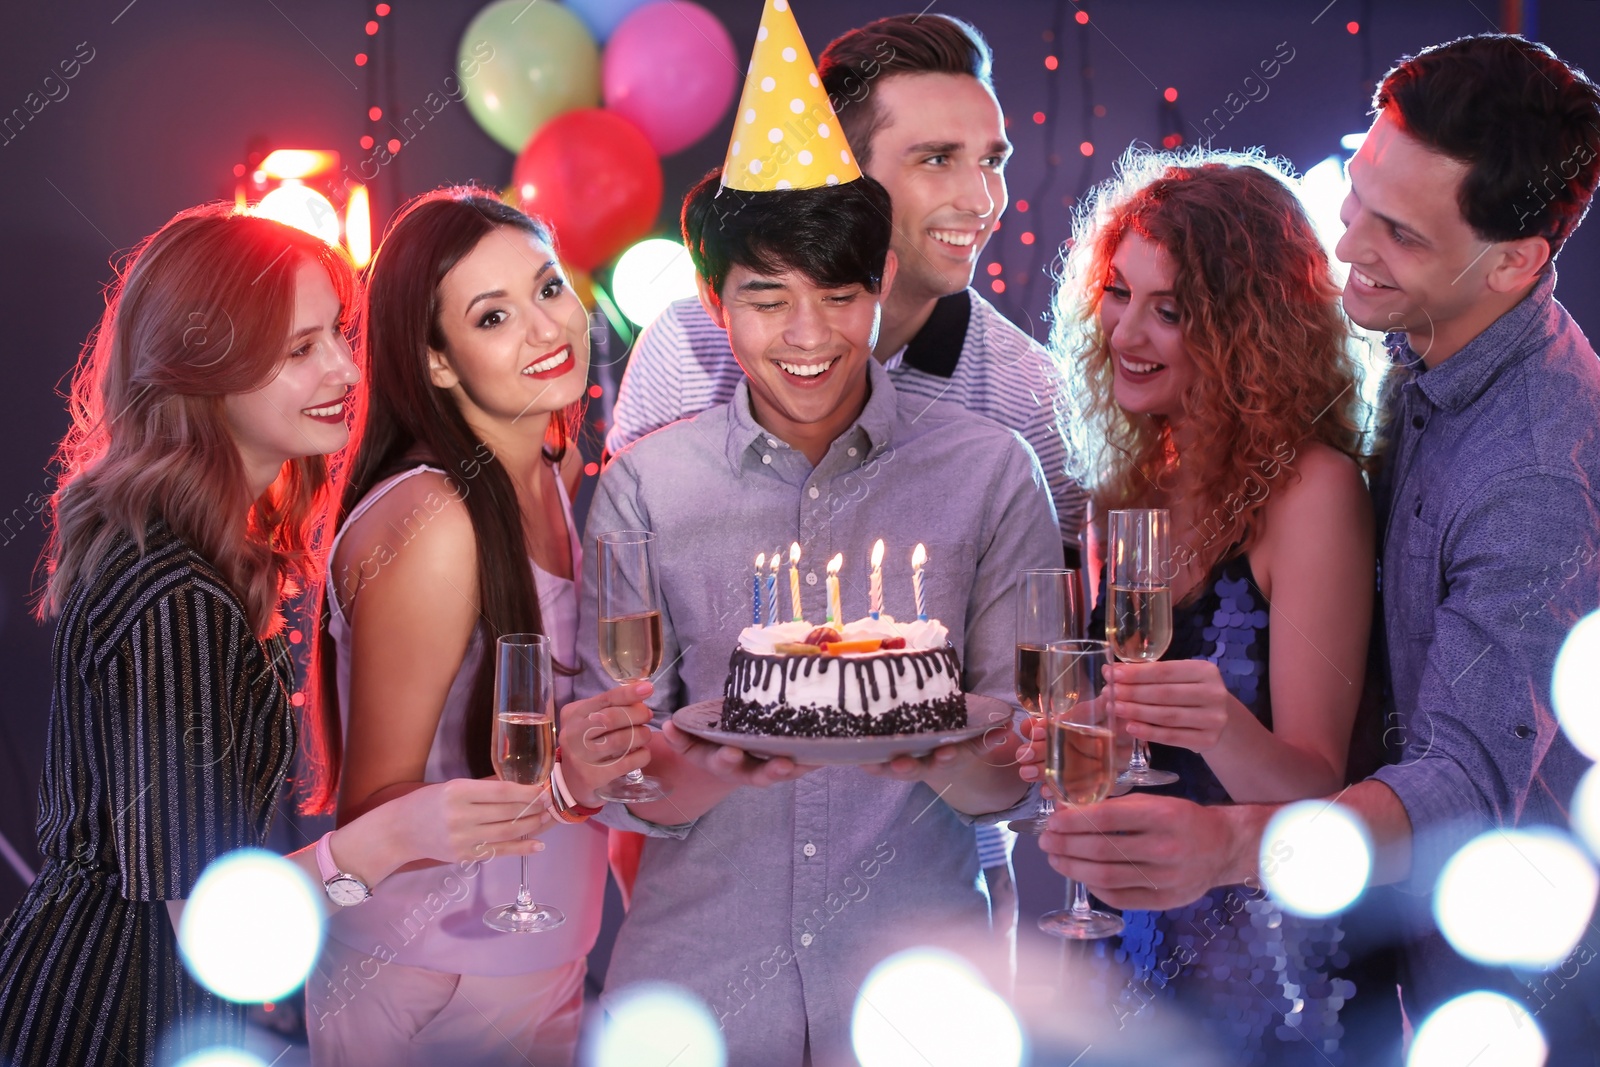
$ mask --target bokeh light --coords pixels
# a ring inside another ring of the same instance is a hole
[[[992,991],[971,964],[946,950],[919,948],[900,952],[879,963],[865,979],[854,1009],[851,1026],[852,1046],[862,1067],[1018,1067],[1024,1057],[1024,1041],[1019,1022],[1006,1002]]]
[[[671,1064],[675,1067],[725,1067],[727,1060],[725,1043],[717,1023],[704,1003],[681,987],[665,983],[643,983],[623,990],[607,1007],[606,1018],[601,1027],[592,1063],[597,1067],[636,1067],[641,1064]]]
[[[1285,806],[1269,821],[1262,839],[1259,861],[1263,884],[1282,908],[1296,915],[1320,918],[1335,914],[1352,905],[1365,889],[1372,868],[1372,847],[1366,827],[1350,809],[1337,803],[1310,799]]]
[[[268,1067],[267,1061],[241,1048],[218,1046],[189,1054],[177,1062],[175,1067]]]
[[[1600,859],[1600,765],[1591,766],[1580,780],[1570,806],[1570,819],[1573,830],[1588,848],[1592,856]]]
[[[1521,1004],[1501,994],[1485,991],[1476,991],[1453,998],[1434,1011],[1417,1030],[1406,1062],[1408,1067],[1464,1067],[1469,1064],[1499,1067],[1541,1067],[1548,1055],[1548,1046],[1536,1021]]]
[[[244,1004],[281,999],[302,985],[320,950],[324,927],[321,890],[300,869],[281,856],[259,849],[242,849],[217,858],[202,874],[184,906],[177,939],[185,964],[198,982],[220,997]]]
[[[1555,662],[1552,683],[1552,699],[1556,716],[1573,745],[1590,760],[1600,760],[1600,612],[1594,612],[1581,619],[1564,640]]]
[[[631,321],[642,326],[651,323],[671,302],[696,295],[695,270],[687,251],[680,242],[659,238],[651,238],[637,243],[623,253],[614,270],[612,287],[616,303]]]
[[[268,192],[252,210],[253,214],[291,226],[318,237],[329,244],[337,244],[340,236],[340,227],[338,214],[331,202],[320,193],[296,181],[287,181],[282,185]]]
[[[1600,879],[1591,860],[1566,835],[1550,828],[1523,830],[1489,830],[1470,841],[1443,866],[1435,891],[1433,909],[1440,931],[1461,955],[1486,965],[1510,965],[1544,970],[1561,962],[1572,951],[1592,915]]]

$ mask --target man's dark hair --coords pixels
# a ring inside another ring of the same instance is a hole
[[[873,92],[876,81],[898,74],[937,73],[972,76],[992,91],[992,52],[977,28],[960,19],[940,14],[886,17],[849,31],[829,43],[819,58],[818,73],[850,145],[863,167],[870,160],[873,135],[886,122]]]
[[[721,186],[721,169],[711,171],[685,198],[682,215],[682,234],[697,271],[718,298],[733,266],[741,266],[765,275],[797,270],[821,288],[840,288],[860,284],[876,294],[881,283],[891,236],[891,204],[889,194],[878,182],[866,176],[841,185],[750,193]]]
[[[1600,178],[1600,90],[1580,71],[1566,65],[1545,46],[1511,35],[1485,34],[1432,47],[1402,61],[1385,76],[1374,95],[1375,112],[1392,106],[1403,130],[1429,148],[1469,166],[1459,192],[1460,213],[1478,235],[1491,242],[1539,236],[1547,240],[1552,257],[1583,218]]]

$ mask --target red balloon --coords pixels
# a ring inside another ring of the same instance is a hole
[[[516,161],[512,179],[522,210],[541,218],[551,227],[563,262],[587,271],[598,267],[653,230],[663,197],[663,177],[659,159],[643,132],[626,119],[600,108],[570,111],[546,123],[530,141]]]

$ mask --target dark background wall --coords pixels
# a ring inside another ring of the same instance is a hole
[[[93,52],[67,90],[0,146],[0,346],[7,379],[0,400],[0,830],[33,863],[33,820],[49,693],[50,630],[28,618],[28,601],[43,534],[33,501],[50,487],[45,465],[67,421],[58,391],[99,312],[110,261],[183,207],[232,194],[232,169],[256,137],[280,146],[333,148],[357,160],[369,104],[366,74],[351,62],[357,51],[386,49],[382,105],[408,114],[451,73],[457,43],[478,4],[397,0],[375,44],[363,33],[372,5],[341,0],[110,0],[106,2],[11,3],[0,39],[0,116],[11,112],[66,60]],[[1156,143],[1174,127],[1189,135],[1266,59],[1293,50],[1265,97],[1250,103],[1216,137],[1217,146],[1262,146],[1304,170],[1338,149],[1339,136],[1364,128],[1365,85],[1403,53],[1460,35],[1495,29],[1497,0],[1408,0],[1380,5],[1354,0],[1232,0],[1222,3],[1146,0],[1074,5],[1058,0],[936,0],[936,10],[973,20],[995,46],[997,87],[1018,151],[1010,174],[1011,196],[1029,201],[1028,213],[1009,213],[985,258],[1002,265],[1006,292],[993,297],[1008,315],[1043,338],[1049,265],[1069,223],[1064,201],[1107,174],[1116,154],[1132,140]],[[379,210],[441,183],[473,180],[500,185],[509,180],[512,157],[475,126],[464,106],[452,104],[412,137],[378,182]],[[1600,75],[1600,3],[1562,0],[1541,4],[1534,33],[1567,59]],[[1600,223],[1590,222],[1562,252],[1560,295],[1592,337],[1600,335]],[[922,6],[923,0],[795,0],[799,22],[814,50],[851,25]],[[667,161],[662,230],[670,232],[677,200],[695,178],[722,160],[726,134],[721,125],[702,142]],[[722,18],[746,60],[760,14],[755,0],[700,0]],[[8,911],[23,888],[0,864],[0,915]],[[1161,92],[1178,88],[1177,114],[1163,114]],[[1071,21],[1078,9],[1093,15],[1087,27]],[[1087,158],[1077,148],[1087,138],[1096,148]]]

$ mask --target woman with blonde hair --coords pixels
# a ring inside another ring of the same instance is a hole
[[[1152,743],[1152,764],[1179,774],[1176,790],[1202,803],[1281,802],[1333,793],[1347,780],[1346,760],[1364,678],[1373,598],[1374,530],[1363,465],[1357,373],[1327,256],[1284,171],[1260,156],[1197,152],[1175,155],[1133,151],[1080,209],[1059,289],[1054,345],[1066,365],[1069,390],[1082,417],[1075,449],[1098,516],[1123,507],[1170,510],[1173,556],[1163,566],[1173,594],[1173,638],[1160,662],[1115,665],[1117,721],[1127,734]],[[1281,1062],[1281,1056],[1337,1047],[1336,1018],[1354,988],[1338,975],[1339,925],[1284,917],[1258,888],[1232,887],[1172,913],[1128,912],[1115,956],[1128,964],[1106,990],[1119,1019],[1162,1013],[1150,1004],[1174,998],[1240,1062]],[[1092,625],[1104,628],[1104,595]]]
[[[72,426],[60,447],[40,618],[55,618],[54,682],[38,823],[42,871],[0,933],[0,1062],[16,1066],[172,1062],[188,1050],[242,1042],[245,1009],[201,988],[180,961],[175,933],[184,901],[211,860],[233,849],[262,845],[296,749],[292,671],[281,603],[320,576],[319,529],[337,490],[326,457],[346,446],[360,376],[345,334],[360,291],[352,268],[339,251],[300,231],[217,204],[183,211],[137,248],[110,291],[101,324],[86,346],[71,388]],[[524,837],[548,824],[543,790],[501,782],[457,781],[415,792],[370,812],[289,857],[342,903],[355,904],[399,865],[415,859],[467,860],[492,851],[521,855],[543,846]],[[323,708],[311,688],[300,699],[312,768],[322,768]]]

